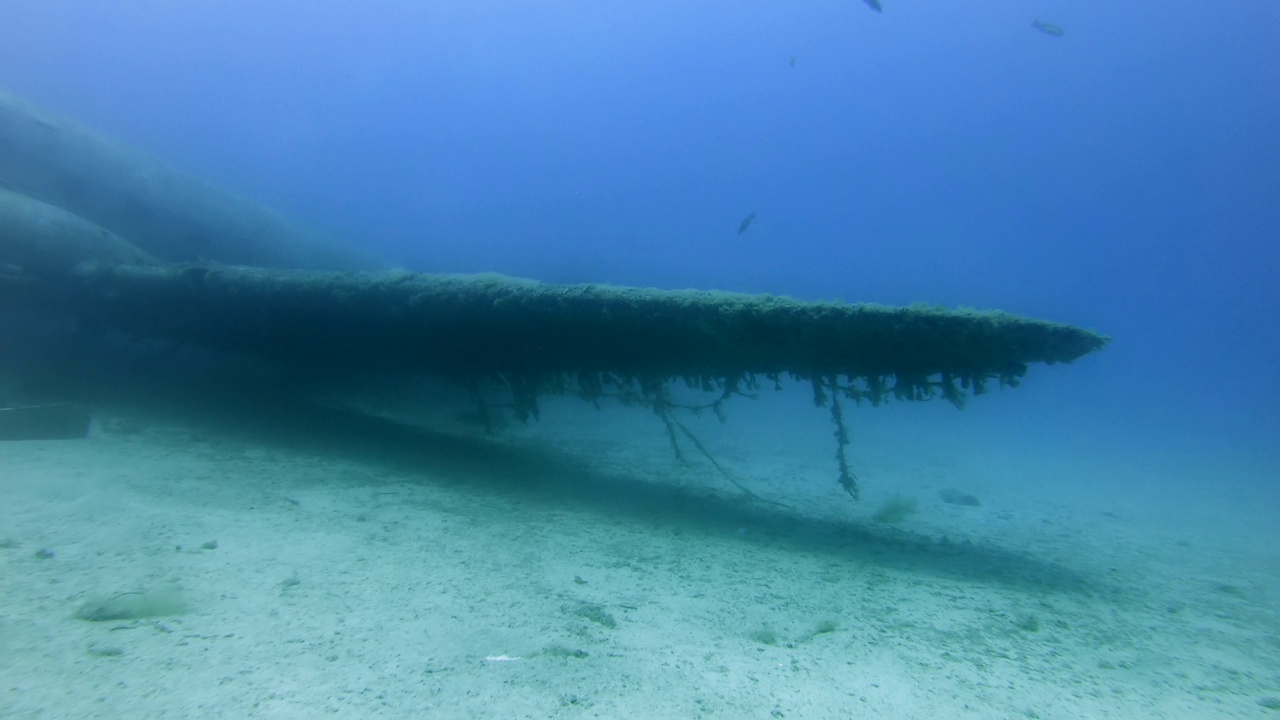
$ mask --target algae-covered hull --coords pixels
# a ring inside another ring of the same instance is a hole
[[[1017,380],[1030,362],[1068,362],[1102,347],[1108,339],[1088,330],[998,312],[800,301],[780,297],[697,291],[671,291],[592,285],[562,286],[496,276],[442,276],[407,273],[342,273],[196,265],[143,267],[86,262],[67,281],[23,287],[25,298],[142,335],[252,353],[277,361],[312,368],[410,371],[472,377],[498,373],[532,378],[603,373],[644,379],[693,378],[716,380],[787,373],[803,378],[842,376],[865,379],[873,392],[945,383],[944,395],[955,388],[979,390],[987,379]]]

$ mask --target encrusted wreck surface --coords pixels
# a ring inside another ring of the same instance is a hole
[[[417,371],[471,377],[500,374],[538,381],[554,375],[570,375],[595,385],[592,376],[661,380],[684,377],[698,384],[735,381],[748,376],[788,374],[804,379],[841,377],[862,380],[861,392],[874,401],[889,393],[905,400],[979,392],[986,381],[1016,382],[1030,362],[1066,363],[1103,347],[1108,338],[1089,330],[992,311],[799,301],[783,297],[686,290],[674,291],[593,285],[554,285],[493,275],[448,276],[407,273],[341,273],[195,265],[159,266],[85,263],[63,280],[25,288],[29,298],[141,335],[239,351],[310,368]]]

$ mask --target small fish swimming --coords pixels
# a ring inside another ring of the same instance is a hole
[[[743,234],[749,227],[755,218],[757,214],[753,211],[742,220],[739,226],[737,233],[739,235]]]
[[[873,11],[878,12],[882,12],[882,6],[879,0],[863,0]]]
[[[1062,27],[1052,24],[1043,22],[1038,20],[1033,20],[1032,27],[1047,35],[1055,37],[1061,37],[1065,34]]]

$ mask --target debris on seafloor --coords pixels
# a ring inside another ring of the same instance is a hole
[[[955,505],[974,507],[980,506],[981,504],[977,497],[971,494],[962,492],[953,488],[946,488],[938,492],[944,503]]]

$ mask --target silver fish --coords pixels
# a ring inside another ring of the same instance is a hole
[[[1062,27],[1052,24],[1043,22],[1038,20],[1033,20],[1032,27],[1045,34],[1055,37],[1061,37],[1065,34]]]

